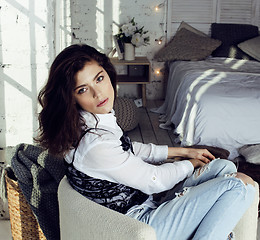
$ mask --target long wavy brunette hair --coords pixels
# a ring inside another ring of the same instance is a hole
[[[58,156],[62,156],[77,144],[81,138],[83,130],[87,126],[79,112],[81,108],[76,102],[74,96],[74,91],[76,84],[75,76],[78,71],[82,70],[87,62],[96,61],[108,74],[115,91],[116,79],[116,72],[108,57],[106,55],[99,52],[94,48],[84,44],[75,44],[64,49],[55,59],[51,67],[47,83],[38,95],[38,99],[42,107],[42,110],[39,115],[39,135],[35,140],[39,143],[51,153]]]

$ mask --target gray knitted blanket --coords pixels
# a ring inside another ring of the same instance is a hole
[[[51,240],[56,240],[60,239],[59,218],[59,212],[57,192],[59,183],[65,173],[64,160],[56,158],[50,155],[39,146],[24,144],[18,144],[11,160],[11,167],[18,181],[19,185],[33,212],[37,219],[46,239]]]

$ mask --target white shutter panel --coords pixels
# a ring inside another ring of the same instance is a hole
[[[217,0],[168,0],[171,4],[168,4],[168,11],[171,17],[167,19],[171,21],[171,27],[168,26],[168,38],[174,35],[180,23],[180,22],[184,21],[203,32],[209,35],[209,29],[211,22],[215,22],[216,16],[216,12]]]
[[[257,25],[260,29],[260,0],[256,0],[255,7],[255,22],[252,22],[252,24]]]
[[[217,22],[224,23],[232,23],[249,24],[258,25],[259,19],[259,0],[218,0],[217,21]]]
[[[203,32],[210,35],[210,26],[212,22],[225,23],[248,24],[252,24],[260,27],[260,0],[168,0],[167,19],[167,39],[169,40],[175,33],[180,23],[180,22],[184,21]]]
[[[172,0],[172,22],[179,22],[183,21],[193,23],[207,23],[212,22],[212,21],[215,16],[214,7],[213,8],[214,1],[210,0]]]

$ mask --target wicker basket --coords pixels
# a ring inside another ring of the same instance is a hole
[[[18,184],[18,182],[12,179],[6,173],[5,175],[6,187],[7,191],[8,203],[10,217],[11,229],[13,240],[21,240],[19,239],[28,240],[46,240],[46,239],[33,213],[22,192]]]

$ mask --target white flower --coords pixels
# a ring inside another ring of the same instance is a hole
[[[139,33],[137,33],[133,35],[132,38],[131,42],[134,46],[138,47],[144,44],[144,37]]]
[[[145,35],[149,32],[145,30],[144,31],[144,27],[145,26],[141,27],[135,22],[134,18],[132,18],[129,23],[127,23],[121,26],[117,35],[117,39],[124,43],[131,43],[135,46],[138,47],[142,45],[145,45],[149,44],[149,36]]]
[[[126,35],[124,36],[128,37],[134,34],[134,33],[136,29],[136,27],[131,24],[133,23],[127,23],[129,24],[124,24],[121,29],[122,29],[122,32]]]

